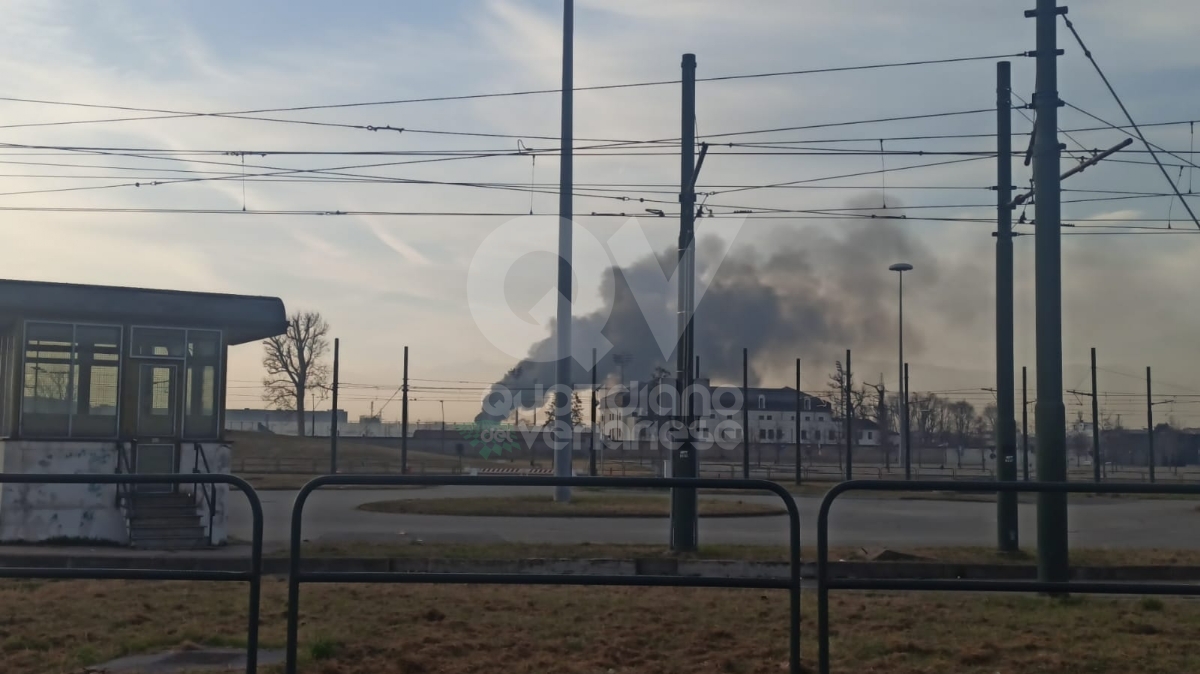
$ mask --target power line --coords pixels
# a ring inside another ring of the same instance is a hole
[[[136,121],[178,118],[219,117],[277,122],[341,126],[370,130],[397,130],[388,126],[350,125],[248,116],[268,113],[295,112],[422,103],[471,100],[561,93],[561,88],[542,89],[374,101],[252,109],[212,113],[199,113],[130,106],[123,106],[11,97],[0,97],[3,101],[139,112],[158,113],[151,116],[36,123],[20,125],[5,125],[0,128],[18,128],[38,126]],[[1007,54],[920,60],[851,66],[834,67],[697,78],[697,82],[713,82],[881,69],[992,60],[1024,56],[1023,51],[1012,54]],[[598,91],[680,84],[680,80],[659,80],[642,82],[576,87],[572,91]]]
[[[1139,138],[1150,152],[1151,156],[1196,225],[1200,230],[1200,222],[1190,206],[1180,193],[1178,188],[1166,170],[1132,117],[1090,51],[1086,46],[1071,20],[1063,13],[1064,21],[1086,56],[1115,100]]]

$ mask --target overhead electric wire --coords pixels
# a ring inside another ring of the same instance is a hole
[[[725,194],[746,191],[794,186],[844,178],[859,177],[873,175],[877,175],[882,169],[871,170],[838,175],[804,179],[756,186],[731,188],[708,192],[712,195]],[[902,171],[964,163],[995,157],[995,152],[989,156],[972,157],[896,167],[885,169],[891,173]],[[872,186],[865,186],[861,189],[872,189]]]
[[[162,110],[153,108],[85,103],[14,97],[0,97],[2,101],[140,112],[167,113],[133,118],[79,120],[23,125],[7,125],[0,128],[17,128],[24,126],[60,125],[134,121],[157,119],[208,117],[244,118],[287,123],[306,123],[307,120],[267,119],[247,116],[270,113],[295,112],[436,102],[456,101],[562,93],[560,88],[530,90],[345,103],[250,109],[215,113],[200,113]],[[720,76],[697,78],[697,82],[710,82],[882,69],[1003,59],[1024,56],[1023,52],[1008,54],[946,58],[872,64]],[[680,84],[680,80],[659,80],[642,82],[574,87],[573,91],[599,91]],[[351,125],[365,129],[370,125]],[[376,125],[372,130],[383,128]]]
[[[1180,193],[1178,187],[1165,168],[1124,104],[1082,39],[1071,20],[1063,13],[1065,23],[1101,79],[1141,141],[1151,152],[1151,156],[1196,225],[1200,230],[1200,221],[1190,206]]]

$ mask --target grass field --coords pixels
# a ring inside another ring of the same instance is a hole
[[[642,588],[581,588],[486,586],[308,585],[301,590],[301,671],[317,674],[554,673],[583,674],[717,673],[776,674],[787,671],[788,594],[781,591]],[[1200,671],[1200,652],[1193,645],[1200,628],[1200,603],[1176,600],[1085,598],[1062,600],[1027,596],[832,593],[831,597],[833,671],[858,674],[990,674],[1179,673]],[[69,581],[0,581],[0,656],[5,674],[72,673],[120,655],[202,645],[244,646],[246,591],[242,584]],[[286,584],[270,579],[262,588],[261,645],[280,648],[284,642]],[[805,672],[816,671],[815,606],[810,592],[803,600],[802,633]]]
[[[371,512],[405,514],[473,516],[540,517],[624,517],[641,518],[670,516],[670,498],[665,495],[588,493],[575,495],[568,504],[557,503],[549,495],[522,495],[503,497],[386,500],[361,504],[358,509]],[[699,516],[704,517],[754,516],[786,514],[786,509],[779,505],[747,502],[725,499],[699,499]]]
[[[414,559],[457,559],[480,560],[525,559],[631,559],[665,557],[686,559],[742,560],[772,562],[788,561],[788,549],[782,546],[724,545],[703,545],[696,553],[676,554],[666,546],[615,544],[585,544],[473,543],[469,544],[400,542],[396,543],[345,542],[341,543],[308,543],[303,546],[305,557],[384,557]],[[1071,550],[1070,564],[1079,566],[1200,566],[1200,550],[1116,548],[1110,549],[1076,548]],[[888,549],[922,561],[961,564],[1035,564],[1036,551],[1028,550],[1013,554],[1000,554],[992,547],[908,547]],[[830,546],[830,559],[836,561],[868,561],[878,550],[857,547]],[[815,561],[816,547],[810,545],[801,547],[802,560]]]

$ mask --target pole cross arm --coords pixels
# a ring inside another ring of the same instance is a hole
[[[1126,138],[1126,139],[1109,149],[1099,153],[1088,159],[1081,162],[1076,166],[1061,175],[1059,180],[1064,180],[1087,169],[1119,151],[1127,147],[1133,143],[1133,138]],[[1035,194],[1034,190],[1031,190],[1014,198],[1010,205],[1013,209],[1028,202]]]

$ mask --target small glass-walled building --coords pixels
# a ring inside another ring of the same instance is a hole
[[[0,280],[0,473],[120,473],[229,472],[230,451],[222,436],[227,354],[229,348],[281,334],[287,329],[284,305],[278,298],[24,281]],[[60,538],[127,542],[144,547],[193,547],[225,541],[225,486],[210,488],[148,485],[135,490],[109,485],[0,485],[0,541],[33,541]]]

